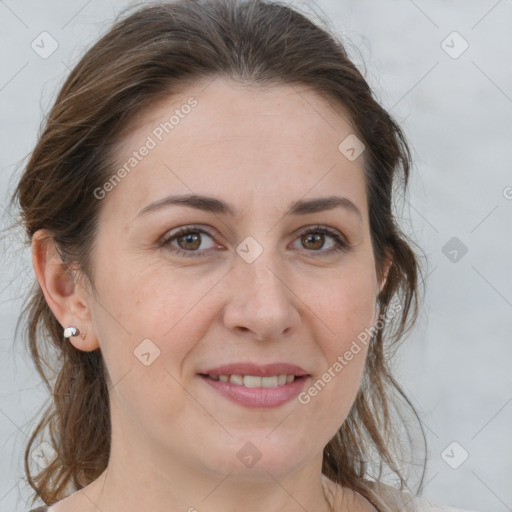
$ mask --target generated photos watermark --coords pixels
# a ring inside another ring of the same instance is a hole
[[[136,150],[132,152],[132,154],[116,172],[106,181],[102,187],[97,187],[93,192],[94,197],[99,200],[104,199],[108,192],[112,191],[122,179],[128,175],[164,138],[167,135],[191,112],[193,108],[197,106],[198,102],[194,97],[190,97],[187,101],[174,111],[167,121],[162,122],[152,130],[151,134],[148,135],[144,143]]]
[[[375,325],[369,328],[365,328],[352,342],[349,348],[342,355],[338,355],[335,362],[306,390],[302,392],[298,395],[298,400],[301,404],[305,405],[309,403],[313,397],[317,396],[326,386],[333,379],[345,368],[362,349],[362,346],[366,346],[377,332],[384,327],[386,321],[393,319],[402,309],[402,305],[398,302],[393,302],[387,311],[385,316],[378,319]]]

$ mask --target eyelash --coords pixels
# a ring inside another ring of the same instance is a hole
[[[212,235],[203,229],[196,226],[188,226],[178,230],[177,232],[164,236],[159,243],[159,246],[168,248],[175,253],[187,257],[204,257],[208,255],[196,250],[197,251],[187,251],[171,246],[170,242],[185,234],[192,233],[198,233],[205,234],[213,239]],[[307,252],[318,252],[320,256],[330,255],[334,253],[350,251],[350,246],[341,238],[337,232],[323,226],[315,226],[317,227],[307,229],[299,234],[297,238],[313,233],[320,233],[325,234],[333,238],[338,245],[326,251],[317,250],[319,251],[312,250]]]

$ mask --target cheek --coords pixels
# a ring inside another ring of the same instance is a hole
[[[371,267],[363,267],[342,269],[333,277],[324,281],[323,285],[307,292],[308,304],[318,319],[317,323],[325,325],[325,338],[329,351],[344,351],[345,347],[351,340],[356,339],[359,334],[374,325],[376,318],[376,279]]]
[[[174,378],[181,381],[182,363],[197,341],[201,339],[210,322],[210,318],[204,306],[208,301],[208,295],[219,279],[218,276],[206,276],[195,278],[186,272],[171,271],[149,265],[141,266],[130,261],[119,258],[116,266],[104,266],[98,288],[99,300],[95,308],[96,330],[106,359],[117,376],[121,376],[130,369],[140,371],[142,366],[136,356],[146,347],[151,359],[155,358],[150,367],[161,367],[163,371],[168,370]]]
[[[185,412],[188,397],[183,391],[181,370],[183,362],[191,348],[191,340],[197,339],[187,323],[188,304],[179,298],[177,291],[161,290],[139,276],[134,278],[125,273],[115,272],[111,274],[111,283],[116,283],[107,291],[104,286],[100,296],[101,306],[98,302],[94,310],[95,326],[107,371],[112,400],[112,412],[122,417],[127,413],[139,424],[151,429],[157,428],[157,424],[166,425]],[[162,419],[156,424],[148,423],[147,419],[155,415]]]
[[[98,265],[100,269],[97,278],[97,287],[102,305],[115,324],[114,328],[128,333],[135,338],[160,338],[163,332],[169,331],[179,318],[185,314],[187,305],[186,300],[190,293],[186,293],[180,280],[165,275],[162,269],[157,269],[147,258],[143,261],[118,252],[117,254],[109,253],[110,257]],[[108,252],[103,249],[103,254]]]
[[[308,394],[312,393],[311,401],[318,400],[315,407],[315,413],[320,420],[336,429],[345,419],[355,399],[361,380],[365,365],[368,346],[376,319],[376,291],[375,277],[370,267],[360,268],[356,271],[353,267],[350,271],[340,271],[336,280],[331,280],[330,284],[323,288],[323,292],[310,295],[310,306],[318,318],[317,342],[324,355],[324,364],[323,373],[318,376]]]

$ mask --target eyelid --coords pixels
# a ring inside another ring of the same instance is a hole
[[[189,232],[196,232],[207,235],[215,241],[214,237],[209,231],[202,227],[198,225],[185,225],[178,228],[172,230],[168,232],[159,240],[158,245],[161,247],[165,248],[166,246],[170,246],[170,242],[176,238],[180,236]],[[171,246],[171,251],[178,253],[185,253],[185,256],[200,256],[202,255],[201,251],[187,251]]]
[[[300,237],[312,233],[322,233],[334,239],[336,246],[328,250],[313,250],[303,249],[303,251],[315,256],[315,252],[319,257],[346,252],[352,249],[352,245],[348,241],[342,232],[327,226],[317,224],[305,228],[301,228],[294,233],[294,241]],[[169,247],[173,253],[187,257],[203,257],[208,256],[210,249],[191,251],[187,251],[170,245],[171,241],[182,235],[190,232],[195,233],[195,232],[207,235],[216,243],[215,238],[208,230],[213,228],[206,229],[198,225],[185,225],[168,232],[159,240],[158,245],[163,248]]]

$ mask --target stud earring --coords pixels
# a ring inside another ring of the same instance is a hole
[[[80,332],[77,327],[71,326],[70,327],[66,327],[64,330],[64,337],[67,338],[78,336],[80,333]]]

